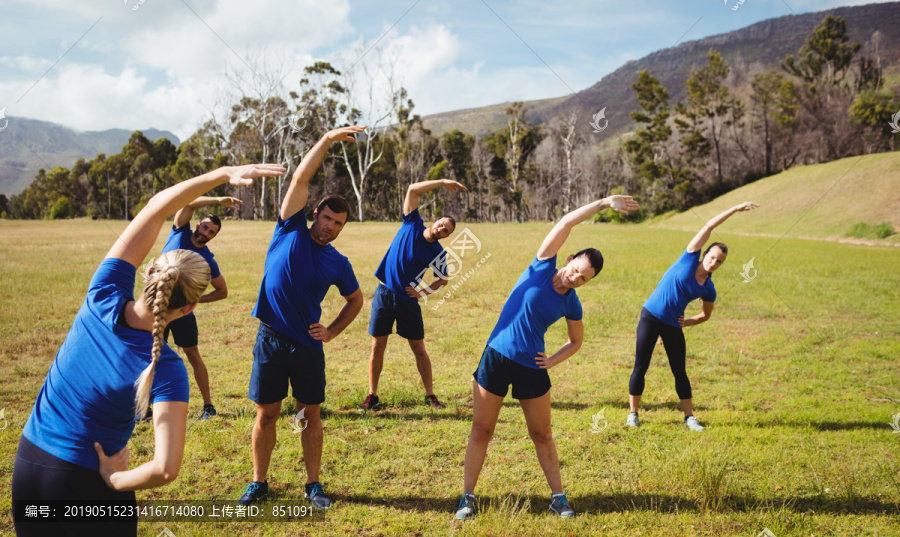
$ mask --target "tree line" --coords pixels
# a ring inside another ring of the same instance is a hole
[[[433,218],[446,213],[466,221],[493,222],[551,220],[588,201],[614,193],[626,193],[641,198],[642,209],[628,217],[633,220],[698,205],[742,185],[798,165],[820,163],[855,155],[893,150],[895,138],[888,123],[899,105],[883,81],[879,50],[882,39],[877,31],[872,37],[874,57],[859,57],[860,43],[849,41],[845,19],[828,15],[812,32],[796,54],[787,56],[778,70],[753,72],[743,65],[734,70],[715,49],[709,49],[706,65],[690,72],[684,102],[670,103],[668,90],[645,69],[632,86],[641,109],[630,113],[637,127],[616,146],[595,147],[575,128],[580,117],[572,110],[538,126],[528,122],[525,105],[517,101],[506,109],[507,127],[480,138],[455,130],[435,136],[425,126],[405,88],[396,87],[386,68],[344,74],[325,61],[306,67],[297,89],[281,91],[281,73],[261,71],[223,119],[213,116],[177,148],[165,138],[152,142],[136,131],[119,154],[79,160],[70,168],[41,169],[30,187],[8,199],[0,194],[0,213],[4,218],[45,219],[80,217],[131,219],[158,190],[221,166],[255,162],[283,164],[290,171],[283,177],[257,181],[253,187],[223,187],[215,195],[232,195],[245,201],[237,216],[243,219],[274,219],[293,171],[305,152],[328,130],[344,124],[367,124],[367,132],[354,143],[336,144],[310,186],[310,201],[332,193],[342,194],[352,203],[354,220],[397,220],[407,186],[416,181],[447,178],[466,184],[470,194],[454,198],[433,192],[421,205],[423,216]],[[603,215],[600,219],[617,219],[619,215]]]

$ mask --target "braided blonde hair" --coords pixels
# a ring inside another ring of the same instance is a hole
[[[161,255],[158,259],[149,261],[150,267],[146,274],[142,297],[144,301],[154,314],[152,357],[151,362],[144,370],[136,381],[135,410],[136,419],[143,417],[149,406],[149,401],[155,367],[160,357],[163,344],[163,337],[167,323],[167,314],[171,311],[197,302],[209,284],[210,278],[210,269],[205,259],[197,253],[187,250],[172,250]]]

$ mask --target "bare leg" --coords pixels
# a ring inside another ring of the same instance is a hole
[[[473,417],[471,433],[466,450],[464,472],[464,491],[474,491],[479,475],[484,463],[488,446],[492,437],[502,404],[503,398],[487,391],[473,380]]]
[[[307,484],[313,483],[319,481],[319,474],[321,462],[323,442],[323,428],[320,416],[320,405],[306,405],[297,401],[297,409],[305,409],[304,416],[307,421],[306,426],[301,435],[304,460],[307,473]]]
[[[205,405],[212,405],[209,384],[208,372],[199,352],[198,345],[192,347],[182,348],[186,355],[192,368],[194,376]]]
[[[630,412],[638,412],[640,406],[641,396],[629,395]]]
[[[373,395],[377,395],[378,384],[383,367],[384,354],[389,335],[378,337],[372,337],[372,347],[369,362],[369,393]]]
[[[411,349],[416,359],[417,368],[420,375],[427,395],[433,395],[433,382],[431,361],[425,348],[424,339],[419,340],[408,340]]]
[[[253,474],[253,481],[260,482],[265,481],[272,453],[276,440],[276,428],[277,420],[280,415],[281,401],[269,404],[256,404],[257,410],[257,417],[252,432]]]
[[[685,417],[687,417],[693,414],[692,399],[682,399],[681,402],[682,409],[684,413]]]
[[[550,391],[542,396],[537,398],[519,400],[524,414],[529,434],[535,446],[539,462],[546,478],[552,494],[560,494],[564,492],[562,486],[558,455],[554,440],[552,435],[551,420]]]

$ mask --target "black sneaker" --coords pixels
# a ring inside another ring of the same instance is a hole
[[[437,399],[436,395],[425,395],[425,404],[436,410],[444,409],[445,405]]]
[[[331,499],[326,495],[322,486],[318,481],[305,485],[305,497],[310,500],[314,508],[321,510],[328,509],[331,507],[332,503]]]
[[[366,398],[362,406],[363,409],[368,410],[377,410],[380,408],[379,397],[373,394],[369,394]]]
[[[217,415],[215,407],[211,404],[204,405],[202,414],[200,419],[203,421],[211,418]]]
[[[263,500],[268,493],[268,485],[267,480],[262,482],[252,482],[244,489],[244,493],[237,502],[238,505],[243,505],[245,506]]]

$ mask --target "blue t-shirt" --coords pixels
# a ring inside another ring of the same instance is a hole
[[[581,320],[583,314],[580,302],[574,289],[570,289],[566,294],[560,294],[554,290],[553,277],[557,271],[556,266],[556,255],[551,258],[544,260],[535,259],[523,273],[512,290],[504,305],[497,323],[488,341],[488,345],[504,356],[527,367],[538,369],[535,359],[537,353],[545,351],[544,336],[548,328],[563,316],[570,320]]]
[[[98,471],[98,458],[92,443],[99,442],[108,456],[126,447],[135,425],[134,383],[151,361],[152,334],[117,324],[123,306],[133,298],[136,268],[124,260],[109,258],[102,261],[91,280],[87,296],[51,366],[23,432],[25,437],[40,448],[59,458]],[[189,386],[186,369],[180,357],[164,344],[153,378],[150,402],[189,401]]]
[[[177,228],[173,226],[163,248],[162,253],[178,249],[184,249],[196,252],[206,260],[209,265],[211,280],[219,277],[221,273],[217,263],[214,259],[214,255],[206,245],[200,248],[195,247],[191,239],[193,233],[189,223]]]
[[[286,220],[278,220],[266,257],[263,278],[258,299],[252,315],[279,333],[299,343],[315,349],[322,349],[322,342],[314,339],[308,333],[310,325],[319,322],[321,315],[321,303],[331,285],[337,286],[341,295],[345,297],[355,292],[359,286],[350,262],[330,244],[322,246],[311,239],[304,209]]]
[[[716,291],[710,274],[705,284],[701,286],[696,279],[696,271],[701,259],[701,250],[694,252],[684,252],[679,258],[665,273],[657,285],[653,293],[642,306],[655,317],[669,325],[679,327],[678,318],[683,315],[686,307],[693,300],[700,298],[708,302],[714,302],[716,298]]]
[[[405,287],[415,287],[420,283],[419,278],[423,277],[430,264],[436,277],[446,276],[446,263],[441,256],[446,255],[439,242],[428,242],[424,236],[425,227],[418,208],[403,217],[402,224],[374,275],[393,293],[409,303],[417,303],[416,299],[408,296]]]

